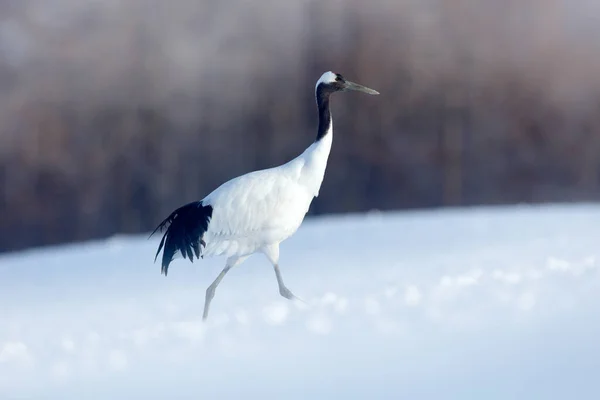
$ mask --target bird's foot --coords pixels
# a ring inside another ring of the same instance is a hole
[[[281,287],[280,290],[280,294],[285,298],[291,300],[296,300],[306,303],[304,300],[297,296],[293,294],[290,290],[285,287]]]

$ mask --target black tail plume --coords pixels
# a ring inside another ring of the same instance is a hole
[[[158,231],[166,230],[159,245],[155,258],[156,260],[161,250],[164,247],[161,270],[161,274],[167,275],[169,265],[172,261],[178,250],[184,259],[187,258],[192,262],[195,253],[197,259],[201,257],[201,245],[204,246],[203,236],[207,229],[212,215],[213,209],[211,205],[204,206],[201,201],[195,201],[179,208],[174,211],[152,232],[151,236]]]

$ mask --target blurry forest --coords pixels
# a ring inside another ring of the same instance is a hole
[[[593,0],[172,0],[0,0],[0,251],[150,230],[176,206],[203,197],[220,183],[242,173],[279,164],[301,153],[316,136],[315,81],[328,69],[382,92],[377,98],[354,93],[333,98],[334,144],[321,194],[310,209],[312,214],[501,203],[600,200],[600,3]]]

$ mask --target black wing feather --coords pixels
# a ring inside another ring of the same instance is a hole
[[[200,242],[195,242],[191,244],[193,245],[192,246],[195,254],[198,259],[200,258]]]
[[[155,258],[155,262],[162,249],[163,253],[161,268],[161,273],[167,275],[169,264],[173,261],[175,254],[179,251],[183,258],[188,258],[192,263],[194,254],[200,259],[201,253],[200,243],[205,246],[203,236],[207,229],[212,216],[213,208],[209,205],[203,205],[202,201],[196,201],[185,205],[172,212],[167,218],[160,223],[150,236],[154,235],[158,231],[166,230],[161,240]]]

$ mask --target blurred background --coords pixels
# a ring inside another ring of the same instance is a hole
[[[252,170],[275,166],[299,154],[315,139],[317,119],[313,85],[323,72],[332,70],[381,92],[377,98],[350,93],[333,99],[335,139],[323,187],[310,212],[316,214],[494,204],[585,201],[600,200],[600,2],[589,0],[172,0],[0,0],[0,251],[105,237],[117,233],[149,232],[176,206],[201,198],[225,180]]]

